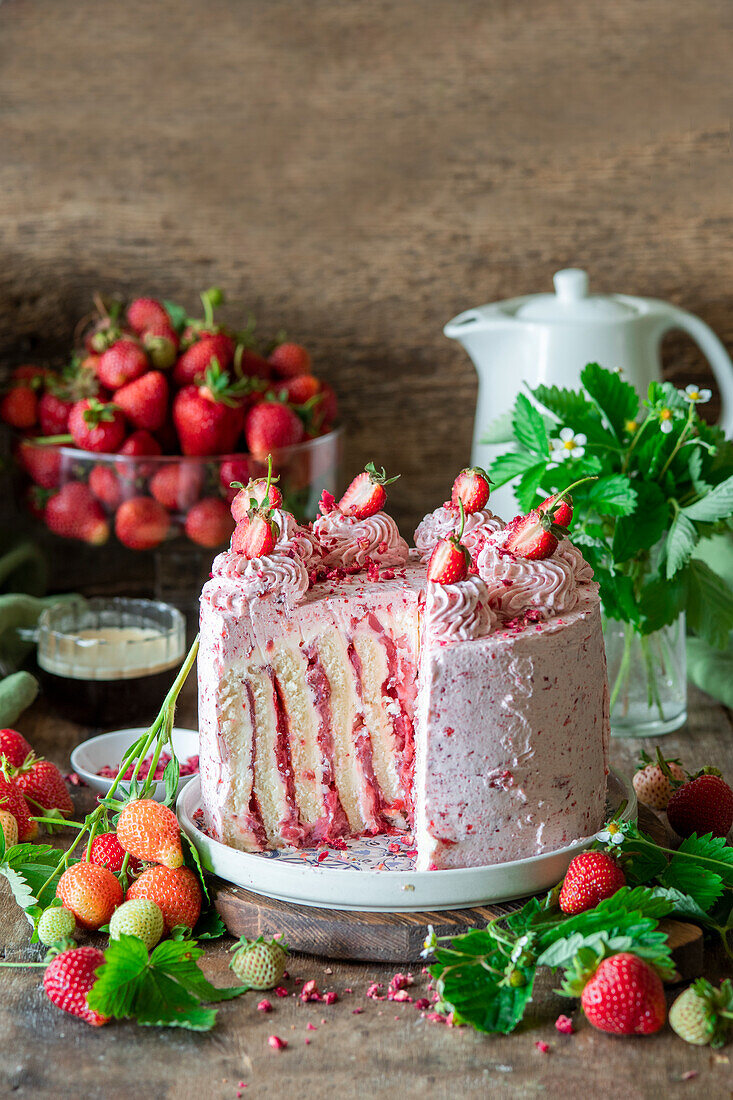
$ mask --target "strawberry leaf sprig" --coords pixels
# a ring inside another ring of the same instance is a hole
[[[581,387],[572,390],[540,385],[530,389],[534,402],[520,393],[508,420],[491,427],[485,442],[513,444],[513,449],[496,457],[489,472],[496,487],[512,482],[522,510],[529,512],[541,497],[563,490],[579,477],[596,477],[573,493],[575,524],[572,537],[593,569],[608,618],[628,623],[643,636],[674,622],[684,610],[691,630],[711,645],[724,649],[733,626],[733,591],[727,581],[693,554],[701,541],[733,526],[733,443],[698,415],[697,407],[711,396],[691,385],[680,391],[670,383],[652,382],[644,402],[619,374],[591,362],[581,372]]]

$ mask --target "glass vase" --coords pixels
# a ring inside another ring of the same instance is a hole
[[[648,635],[640,634],[631,624],[604,618],[604,636],[609,680],[611,734],[620,737],[643,737],[664,735],[678,729],[687,719],[687,689],[685,635],[685,618],[683,613],[674,623]]]

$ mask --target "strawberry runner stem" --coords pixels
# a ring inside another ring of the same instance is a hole
[[[130,763],[135,760],[131,781],[137,776],[148,753],[154,745],[153,756],[140,797],[146,797],[153,790],[155,770],[163,747],[170,739],[176,700],[195,662],[199,644],[199,636],[197,635],[154,721],[148,729],[125,753],[107,794],[105,803],[115,794]],[[90,859],[92,845],[102,819],[107,814],[107,805],[101,804],[88,815],[83,823],[71,822],[65,823],[80,830],[71,847],[63,855],[38,892],[39,898],[58,872],[67,868],[73,852],[88,832],[85,859]]]

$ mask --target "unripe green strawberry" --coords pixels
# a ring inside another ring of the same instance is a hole
[[[62,906],[47,908],[42,914],[38,922],[37,931],[40,942],[46,946],[50,946],[60,940],[65,940],[73,937],[76,926],[76,920],[74,914],[68,909]]]
[[[671,1007],[668,1016],[670,1025],[679,1037],[690,1044],[718,1047],[724,1044],[728,1030],[733,1026],[733,983],[727,978],[717,990],[707,979],[700,978],[678,996]]]
[[[156,903],[148,899],[142,898],[126,901],[115,911],[110,919],[110,940],[118,939],[122,934],[135,936],[142,940],[149,950],[156,946],[163,934],[164,928],[164,921],[162,911]]]
[[[252,942],[242,938],[232,949],[235,953],[230,965],[240,981],[255,990],[268,990],[276,986],[282,980],[285,969],[287,956],[287,946],[279,941],[267,941],[261,936]]]

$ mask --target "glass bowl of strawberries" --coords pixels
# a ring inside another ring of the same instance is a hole
[[[264,352],[255,345],[251,323],[242,332],[214,322],[214,309],[223,298],[217,289],[202,293],[203,317],[191,318],[179,305],[138,297],[127,305],[98,303],[97,313],[83,324],[79,345],[68,365],[57,371],[29,365],[16,368],[0,401],[0,418],[15,430],[14,451],[20,473],[19,488],[23,504],[56,535],[100,546],[112,537],[131,550],[152,550],[175,538],[212,551],[227,543],[234,526],[229,507],[238,487],[266,475],[270,454],[285,506],[301,520],[315,517],[322,492],[337,490],[341,449],[336,396],[329,384],[313,373],[309,352],[300,345],[282,339]]]

